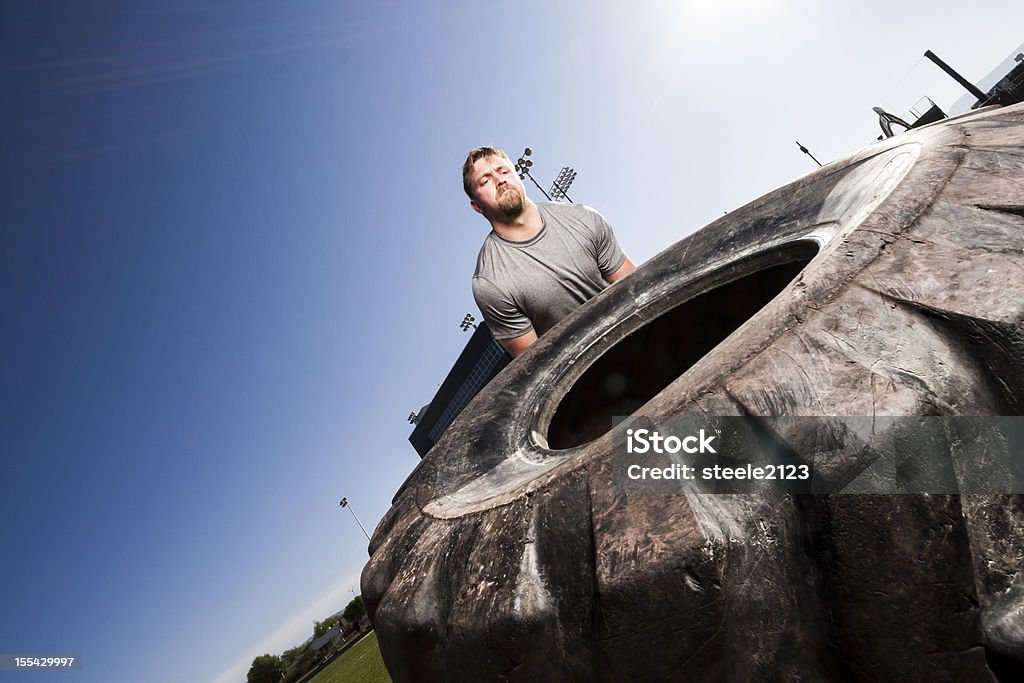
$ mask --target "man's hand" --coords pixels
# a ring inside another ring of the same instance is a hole
[[[533,328],[526,333],[520,336],[512,338],[498,340],[513,358],[517,357],[538,340],[538,336]]]
[[[621,267],[605,278],[609,283],[613,283],[621,279],[634,271],[637,268],[627,256]]]

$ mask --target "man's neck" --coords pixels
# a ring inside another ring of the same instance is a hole
[[[499,236],[507,240],[519,242],[530,240],[540,232],[544,225],[542,216],[536,204],[529,200],[522,212],[515,219],[507,220],[490,220],[493,231]]]

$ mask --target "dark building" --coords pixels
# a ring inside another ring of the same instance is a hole
[[[987,92],[987,98],[976,103],[973,108],[993,104],[998,104],[1006,106],[1024,101],[1024,54],[1018,54],[1016,60],[1018,64]]]
[[[486,324],[480,324],[465,347],[431,402],[420,411],[417,424],[409,439],[421,458],[425,456],[448,427],[478,392],[510,362],[511,358],[502,346],[492,336]]]

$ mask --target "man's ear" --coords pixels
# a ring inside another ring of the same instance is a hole
[[[470,205],[473,209],[475,211],[478,213],[483,214],[483,212],[477,202],[473,199],[470,200]]]

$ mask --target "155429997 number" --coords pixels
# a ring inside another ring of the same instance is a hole
[[[76,655],[34,655],[12,654],[0,654],[0,670],[37,669],[80,669],[80,658]]]

